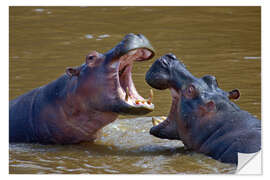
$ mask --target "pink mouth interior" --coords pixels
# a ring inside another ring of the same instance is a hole
[[[175,118],[174,115],[176,114],[179,109],[179,103],[181,96],[181,92],[180,92],[173,88],[170,88],[171,95],[172,99],[171,107],[166,119],[160,123],[155,126],[159,126],[159,125],[164,128],[165,127],[166,127],[171,120]]]
[[[132,79],[132,72],[133,62],[136,61],[143,61],[148,59],[152,56],[152,52],[150,50],[146,49],[136,49],[129,52],[125,55],[120,58],[120,63],[118,71],[119,71],[119,80],[120,86],[122,93],[125,97],[127,92],[129,96],[129,102],[132,102],[133,105],[135,101],[135,104],[147,104],[147,100],[146,100],[141,96],[139,94],[136,89]],[[128,91],[127,89],[128,87]]]

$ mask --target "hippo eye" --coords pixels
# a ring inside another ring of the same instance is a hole
[[[185,93],[187,98],[194,98],[196,95],[196,89],[194,85],[189,85],[186,89],[186,93]]]
[[[86,61],[85,59],[86,63],[87,64],[95,63],[95,61],[97,57],[98,56],[94,55],[88,54],[90,55],[86,56]]]

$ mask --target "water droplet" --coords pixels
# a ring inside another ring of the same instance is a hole
[[[257,57],[256,56],[254,57],[253,57],[249,56],[251,57],[246,56],[246,57],[243,58],[247,60],[252,60],[261,59],[261,57]]]
[[[92,39],[93,37],[94,36],[90,34],[86,34],[85,37],[88,39]]]
[[[39,9],[35,9],[34,11],[39,12],[43,12],[45,10],[41,8],[37,8]]]
[[[102,35],[98,36],[100,38],[106,38],[111,36],[107,34]]]

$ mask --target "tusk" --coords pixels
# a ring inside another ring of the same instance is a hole
[[[150,89],[150,97],[148,97],[152,99],[151,100],[153,99],[153,91],[154,90]]]
[[[152,118],[152,122],[153,126],[157,126],[159,123],[157,118],[153,117]]]
[[[159,124],[165,120],[167,118],[164,116],[162,116],[161,119],[154,117],[152,117],[152,122],[153,126],[155,126]]]
[[[153,91],[154,90],[150,89],[150,93],[149,97],[147,101],[148,104],[152,104],[151,103],[153,99]]]
[[[161,116],[161,118],[163,121],[168,117],[163,116]]]
[[[125,101],[128,101],[129,93],[129,89],[130,88],[126,87],[126,92]]]

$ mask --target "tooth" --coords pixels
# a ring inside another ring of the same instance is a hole
[[[135,103],[138,104],[140,103],[140,100],[136,100]]]
[[[150,93],[149,97],[147,101],[148,104],[152,104],[151,103],[153,99],[153,91],[154,90],[150,89]]]
[[[126,92],[125,101],[128,101],[129,93],[129,89],[130,88],[126,87]]]
[[[165,116],[164,116],[159,117],[163,120],[161,121],[163,121],[168,118]]]
[[[161,123],[163,121],[157,118],[153,117],[152,117],[152,124],[155,126]]]
[[[163,116],[159,117],[164,121],[167,117]]]
[[[158,124],[157,119],[153,117],[152,118],[152,122],[153,126],[159,125]]]

